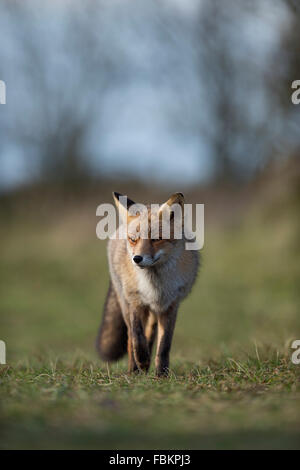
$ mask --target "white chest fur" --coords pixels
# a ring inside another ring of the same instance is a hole
[[[178,299],[182,298],[184,295],[187,287],[186,282],[175,270],[171,269],[158,271],[159,270],[146,269],[142,270],[138,268],[139,270],[137,274],[138,283],[138,287],[142,302],[146,305],[150,307],[153,312],[160,313],[167,310],[171,303]]]

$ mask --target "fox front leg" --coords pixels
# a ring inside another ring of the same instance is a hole
[[[150,357],[148,344],[144,332],[142,318],[143,320],[143,311],[136,309],[131,312],[130,316],[131,330],[132,342],[134,357],[136,363],[139,370],[147,372],[149,368],[150,364]]]
[[[128,355],[128,372],[131,373],[137,371],[138,369],[135,359],[134,354],[132,340],[132,336],[128,328],[128,341],[127,345]]]
[[[152,352],[153,344],[155,340],[157,332],[157,315],[151,311],[149,311],[149,314],[146,321],[145,326],[145,334],[147,341],[149,350],[150,358]]]
[[[139,369],[138,368],[135,360],[133,347],[132,330],[131,325],[130,312],[129,307],[127,303],[123,302],[122,305],[122,312],[123,316],[127,329],[127,341],[128,363],[128,372],[130,373],[134,372]]]
[[[167,311],[158,315],[158,331],[157,348],[155,361],[156,371],[156,375],[160,376],[164,376],[168,375],[169,369],[169,358],[173,335],[174,330],[177,316],[178,305],[177,303],[171,305]]]

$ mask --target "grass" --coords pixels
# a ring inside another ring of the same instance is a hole
[[[181,305],[171,357],[171,376],[166,379],[157,379],[151,370],[149,375],[129,376],[126,371],[126,360],[109,367],[99,361],[94,351],[94,342],[108,282],[105,244],[95,238],[94,206],[78,213],[72,212],[42,219],[31,213],[7,220],[0,229],[1,253],[0,280],[0,337],[7,345],[7,366],[0,366],[0,448],[21,448],[95,448],[99,449],[196,448],[299,448],[300,436],[300,367],[291,363],[291,341],[300,338],[299,252],[296,221],[298,216],[297,205],[290,205],[290,211],[284,208],[274,216],[270,210],[250,209],[235,222],[225,225],[214,221],[206,223],[206,238],[202,269],[192,295]]]
[[[300,436],[299,423],[300,413],[299,406],[300,390],[298,377],[288,358],[276,357],[261,361],[253,357],[243,362],[228,359],[200,367],[186,363],[175,365],[169,379],[158,379],[151,373],[147,376],[128,376],[122,368],[105,369],[94,362],[80,359],[70,362],[49,362],[42,359],[32,364],[20,364],[13,368],[2,369],[1,379],[2,385],[2,447],[10,449],[13,435],[13,445],[22,448],[154,448],[158,449],[171,448],[222,448],[277,447],[293,448],[298,446]]]

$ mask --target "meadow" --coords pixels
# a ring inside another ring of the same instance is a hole
[[[97,202],[110,201],[109,192],[72,203],[57,196],[33,198],[28,203],[18,196],[11,201],[8,197],[1,205],[0,252],[0,338],[7,343],[7,365],[0,366],[0,447],[4,449],[64,449],[185,449],[300,448],[300,367],[291,363],[291,342],[300,338],[300,306],[299,199],[298,186],[289,179],[282,181],[281,175],[273,183],[258,185],[257,193],[234,210],[241,195],[232,193],[225,211],[223,196],[197,200],[206,204],[205,246],[202,255],[202,266],[193,292],[183,303],[179,313],[171,356],[171,372],[168,378],[157,379],[152,368],[148,375],[127,375],[126,358],[113,366],[98,360],[94,345],[108,282],[106,243],[95,238]],[[133,188],[128,195],[135,197]]]

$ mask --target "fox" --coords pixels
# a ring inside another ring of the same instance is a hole
[[[181,302],[190,292],[195,282],[200,262],[200,256],[197,250],[186,250],[185,246],[184,215],[179,222],[181,237],[176,236],[175,229],[174,205],[184,210],[184,194],[174,193],[165,203],[158,205],[153,210],[153,205],[143,206],[146,210],[138,216],[130,214],[130,208],[136,202],[114,191],[113,197],[121,222],[114,236],[110,238],[107,249],[110,280],[101,322],[96,342],[98,352],[102,360],[108,362],[117,361],[128,352],[128,373],[149,371],[153,346],[156,340],[155,370],[156,376],[167,376],[169,372],[169,358],[178,309]],[[167,238],[162,235],[163,220],[169,220],[170,228]],[[142,218],[148,219],[148,227],[143,235],[139,232]],[[157,223],[158,231],[155,239],[150,226],[153,221]],[[124,226],[126,231],[124,237],[120,236]]]

